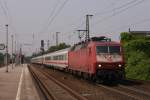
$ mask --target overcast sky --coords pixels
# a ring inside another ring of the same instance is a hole
[[[150,6],[150,0],[0,0],[0,43],[5,43],[6,39],[6,30],[5,25],[8,24],[9,26],[9,52],[11,48],[11,37],[12,33],[15,37],[17,42],[17,48],[22,44],[24,54],[30,54],[35,51],[39,50],[40,44],[41,39],[45,40],[45,42],[50,41],[50,46],[55,44],[55,33],[60,31],[59,38],[59,42],[66,42],[67,44],[71,44],[75,43],[79,41],[78,36],[76,30],[81,29],[85,29],[85,18],[86,14],[91,14],[94,16],[90,20],[90,36],[99,36],[103,35],[110,37],[114,40],[119,41],[119,33],[124,31],[128,31],[129,26],[133,30],[150,30],[150,12],[149,14]],[[24,45],[26,44],[33,44],[30,46]]]

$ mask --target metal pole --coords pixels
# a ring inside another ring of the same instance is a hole
[[[6,72],[8,72],[8,24],[4,25],[6,26]]]
[[[80,43],[81,41],[82,36],[81,36],[80,32],[87,32],[87,30],[77,30],[78,32],[78,38],[80,39]]]
[[[12,68],[13,70],[13,65],[14,61],[13,60],[14,60],[13,55],[13,35],[11,35],[12,40]]]
[[[47,46],[48,50],[49,48],[50,43],[49,42],[51,41],[47,40]]]
[[[61,32],[56,32],[56,46],[58,46],[58,34]]]
[[[20,45],[20,51],[19,58],[20,64],[21,66],[21,62],[22,52],[22,45]]]
[[[94,15],[86,15],[86,31],[87,29],[86,34],[86,40],[90,39],[89,30],[89,17],[92,17]]]
[[[15,56],[14,61],[16,67],[16,56],[17,58],[16,49],[16,37],[15,40]]]

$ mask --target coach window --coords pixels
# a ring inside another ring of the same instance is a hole
[[[59,55],[59,60],[61,60],[61,55]]]
[[[59,60],[59,54],[57,57],[57,60]]]
[[[61,55],[61,60],[63,60],[63,55]]]
[[[61,59],[59,60],[63,60],[63,55],[61,55]]]
[[[63,59],[62,58],[61,54],[60,56],[60,59],[59,60]]]
[[[65,55],[65,60],[67,60],[67,55]]]
[[[60,60],[62,60],[62,56],[60,54]]]
[[[61,60],[61,55],[59,55],[59,60]]]
[[[57,60],[59,60],[59,56],[57,56]]]
[[[63,60],[65,60],[65,53],[63,56]]]
[[[61,54],[59,57],[59,60],[61,60]]]
[[[54,56],[53,59],[56,60],[57,60],[56,56]]]
[[[65,56],[64,54],[63,59],[66,60],[66,55]]]

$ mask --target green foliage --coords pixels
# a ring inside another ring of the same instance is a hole
[[[144,52],[136,51],[138,52],[130,52],[130,56],[128,58],[127,62],[126,66],[127,64],[126,70],[127,76],[128,78],[144,80],[150,80],[150,60]]]
[[[137,79],[142,80],[150,80],[150,37],[140,37],[132,36],[131,34],[127,33],[121,33],[121,39],[122,39],[125,52],[126,62],[126,74],[127,78]]]
[[[52,52],[63,49],[70,47],[70,45],[66,45],[65,43],[61,43],[57,46],[51,46],[48,50],[47,52]]]
[[[136,39],[138,40],[133,40],[125,44],[124,43],[125,51],[129,51],[127,52],[132,51],[139,51],[143,52],[148,55],[150,56],[150,41],[142,39]]]
[[[70,47],[71,46],[64,43],[61,43],[57,46],[52,46],[46,51],[43,53],[45,54],[56,51]],[[32,57],[41,56],[43,54],[40,52],[38,53],[33,53],[31,57],[32,59]]]
[[[127,32],[122,32],[121,35],[121,42],[126,43],[124,42],[128,42],[134,39],[132,35]]]

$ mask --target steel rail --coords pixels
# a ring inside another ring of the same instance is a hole
[[[59,99],[55,98],[56,97],[52,95],[46,87],[42,80],[40,80],[38,74],[34,72],[36,71],[33,71],[33,68],[29,67],[28,67],[30,72],[31,72],[31,73],[39,88],[46,99],[47,100],[57,100]]]
[[[144,98],[142,97],[140,97],[137,95],[123,91],[122,91],[118,89],[106,86],[99,84],[95,84],[98,86],[108,90],[111,91],[118,93],[122,95],[127,96],[134,99],[139,100],[140,98]],[[131,88],[121,85],[118,85],[119,88],[126,89],[131,92],[138,93],[138,94],[145,95],[147,99],[147,97],[150,97],[150,93],[146,92],[145,91],[136,89],[131,87]]]
[[[126,89],[137,92],[138,93],[143,94],[149,96],[150,96],[150,93],[145,91],[141,90],[135,88],[122,85],[119,84],[118,86],[122,88]]]
[[[61,82],[57,80],[51,76],[50,76],[48,71],[46,69],[45,72],[42,70],[40,71],[51,80],[56,83],[56,84],[60,86],[67,91],[72,95],[79,100],[89,100],[83,96],[82,96],[78,93],[67,86]]]
[[[121,91],[117,89],[116,89],[106,86],[98,84],[95,84],[98,86],[108,90],[111,91],[118,93],[122,95],[124,95],[130,97],[134,99],[138,100],[140,99],[136,96],[123,91]]]

